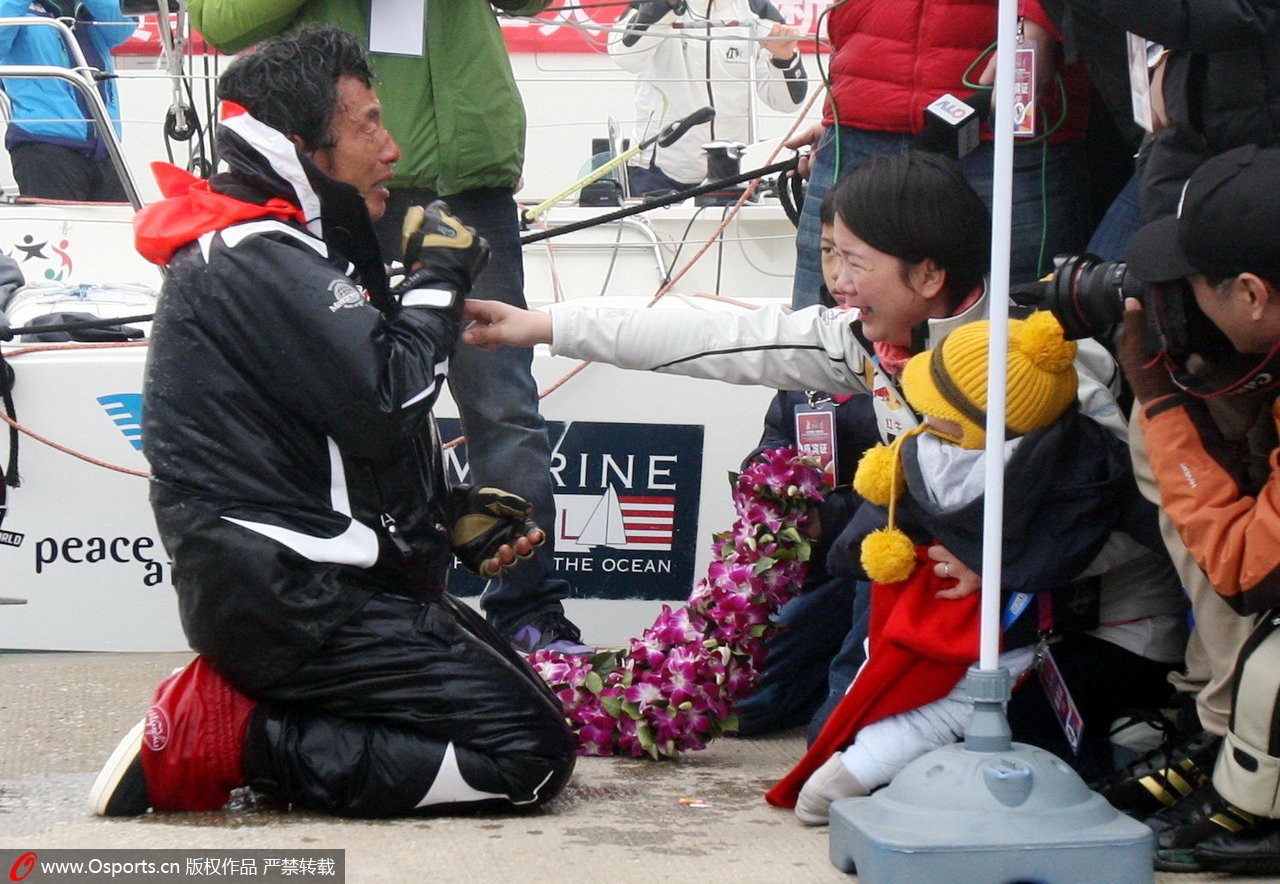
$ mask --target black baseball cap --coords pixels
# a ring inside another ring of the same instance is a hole
[[[1198,167],[1184,186],[1176,215],[1149,223],[1134,233],[1126,253],[1127,268],[1141,281],[1154,283],[1170,281],[1199,273],[1215,279],[1251,272],[1280,284],[1280,148],[1262,148],[1250,145],[1219,154]]]

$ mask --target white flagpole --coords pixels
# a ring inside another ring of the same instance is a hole
[[[979,668],[994,671],[997,666],[1000,630],[1004,466],[1003,455],[1006,402],[1007,339],[1012,198],[1013,134],[1013,97],[1017,32],[1017,0],[1000,0],[998,5],[997,56],[991,123],[994,142],[990,298],[990,327],[983,553]]]

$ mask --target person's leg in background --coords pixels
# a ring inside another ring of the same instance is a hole
[[[806,732],[807,743],[812,744],[821,731],[828,718],[848,690],[855,676],[866,660],[866,647],[869,631],[871,584],[866,581],[857,581],[854,591],[852,609],[852,628],[846,633],[840,648],[829,664],[827,676],[828,692],[826,698],[812,716]]]
[[[1139,200],[1139,179],[1135,174],[1115,198],[1094,231],[1084,251],[1108,261],[1123,261],[1129,238],[1142,225],[1141,210]]]
[[[855,584],[851,579],[827,577],[816,586],[809,587],[781,608],[776,619],[781,629],[767,640],[767,654],[757,687],[750,697],[738,704],[739,736],[750,737],[807,724],[828,695],[828,673],[831,662],[839,651],[850,628],[849,621],[837,615],[839,611],[852,609]]]
[[[458,408],[467,445],[470,485],[497,487],[518,494],[533,504],[535,521],[551,536],[557,519],[551,476],[551,448],[544,420],[539,411],[537,388],[532,375],[532,350],[515,348],[491,350],[460,344],[450,364],[449,387]],[[548,542],[518,568],[487,584],[481,598],[482,607],[494,628],[526,652],[546,647],[566,653],[590,653],[592,649],[581,643],[579,630],[565,618],[562,600],[572,594],[570,583],[555,576],[553,542]],[[513,191],[508,188],[484,188],[442,197],[454,215],[489,241],[490,261],[468,296],[526,307],[520,227]],[[393,189],[386,216],[377,225],[385,256],[399,256],[398,237],[405,209],[410,204],[429,202],[435,195],[423,189]]]
[[[1194,621],[1187,647],[1185,671],[1172,673],[1169,679],[1179,694],[1194,697],[1198,721],[1189,729],[1193,732],[1203,729],[1219,737],[1226,733],[1231,709],[1235,664],[1242,646],[1254,629],[1255,617],[1239,615],[1219,596],[1182,541],[1171,521],[1161,509],[1159,513],[1161,532],[1171,559],[1190,601]],[[1144,496],[1158,504],[1160,499],[1150,468],[1141,422],[1133,418],[1130,422],[1129,443],[1138,487]]]
[[[89,199],[94,201],[113,202],[124,202],[128,200],[123,184],[110,156],[94,161],[93,186]]]
[[[1074,147],[1067,145],[1019,145],[1014,150],[1010,252],[1010,283],[1015,284],[1035,281],[1051,268],[1054,255],[1078,252],[1086,240],[1083,228],[1083,212],[1079,196],[1080,172]],[[960,161],[961,168],[988,208],[992,209],[994,146],[985,142]]]
[[[83,201],[91,198],[94,170],[92,162],[76,151],[66,147],[40,142],[27,142],[14,145],[9,151],[14,176],[21,197],[74,201]]]

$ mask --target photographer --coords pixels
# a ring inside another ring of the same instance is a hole
[[[1127,298],[1121,362],[1138,402],[1136,427],[1152,444],[1145,450],[1165,514],[1202,574],[1183,573],[1192,602],[1201,651],[1234,661],[1246,642],[1214,639],[1232,633],[1229,619],[1236,619],[1234,635],[1246,637],[1256,615],[1280,605],[1280,512],[1276,400],[1279,387],[1274,363],[1280,347],[1280,209],[1273,196],[1280,183],[1280,150],[1247,146],[1221,154],[1195,170],[1183,192],[1177,216],[1156,221],[1137,232],[1128,250],[1128,271],[1149,286],[1142,299]],[[1272,795],[1262,796],[1264,774],[1258,775],[1258,790],[1232,788],[1232,794],[1219,794],[1220,776],[1147,821],[1156,833],[1156,868],[1191,871],[1199,868],[1266,873],[1280,868],[1280,823],[1251,814],[1270,811]],[[1185,357],[1164,346],[1152,357],[1147,328],[1169,328],[1169,306],[1186,305],[1189,338],[1198,342]],[[1231,712],[1231,731],[1238,729],[1236,715],[1259,714],[1238,704]]]

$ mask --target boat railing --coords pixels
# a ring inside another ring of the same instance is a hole
[[[129,200],[135,210],[140,209],[142,202],[134,179],[126,163],[121,144],[97,86],[100,81],[115,76],[88,65],[71,29],[62,20],[37,17],[0,17],[0,27],[43,27],[55,29],[61,36],[73,65],[67,67],[48,65],[0,65],[0,79],[55,79],[65,82],[78,92],[92,116],[90,122],[99,132]]]
[[[664,242],[645,220],[635,219],[620,219],[600,226],[616,228],[618,236],[611,240],[606,237],[592,241],[559,240],[555,246],[556,252],[590,252],[651,251],[659,279],[666,279],[669,275],[670,269],[663,254]],[[639,234],[640,242],[627,242],[620,239],[623,230]],[[526,248],[536,248],[535,244]]]

